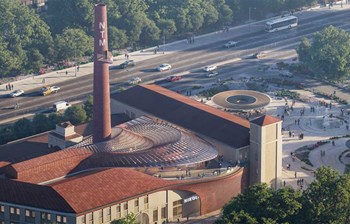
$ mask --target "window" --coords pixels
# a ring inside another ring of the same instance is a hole
[[[86,219],[85,215],[81,217],[81,223],[84,224],[86,223]]]
[[[117,205],[116,206],[116,212],[119,213],[120,213],[121,208],[120,210],[120,204],[119,204]]]
[[[148,196],[149,195],[145,196],[144,200],[144,204],[148,204],[149,199],[148,201]]]
[[[173,204],[173,216],[176,217],[181,217],[182,215],[182,200],[177,200],[179,201],[174,201]]]
[[[57,223],[60,224],[66,224],[67,222],[67,218],[65,216],[57,215],[56,218]]]
[[[25,213],[25,215],[26,217],[35,218],[35,211],[27,210],[26,208]]]
[[[62,217],[59,215],[56,216],[56,221],[59,222],[61,222],[62,221]]]
[[[166,217],[166,207],[162,207],[164,208],[161,208],[161,219],[165,219]]]
[[[46,223],[46,221],[51,221],[51,214],[45,212],[41,212],[41,223]]]
[[[91,224],[93,223],[93,213],[89,213],[91,214],[88,214],[88,223]]]
[[[99,211],[99,222],[102,223],[103,223],[103,209]]]
[[[0,212],[3,213],[5,212],[5,206],[4,205],[0,205]]]
[[[158,221],[158,209],[154,210],[153,211],[153,222]]]
[[[111,219],[111,208],[110,207],[106,209],[106,221],[110,221]]]
[[[128,210],[128,204],[127,201],[124,205],[124,210]]]
[[[139,205],[139,200],[137,198],[134,202],[135,207],[138,207]]]

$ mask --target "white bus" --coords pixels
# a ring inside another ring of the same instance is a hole
[[[285,17],[284,17],[276,19],[266,22],[266,31],[269,32],[274,32],[279,30],[288,29],[295,27],[298,25],[298,18],[295,16],[287,16]]]

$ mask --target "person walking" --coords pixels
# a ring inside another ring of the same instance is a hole
[[[13,84],[11,84],[11,90],[15,89],[14,88]]]

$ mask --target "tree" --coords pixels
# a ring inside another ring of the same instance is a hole
[[[51,126],[48,117],[46,115],[39,113],[34,116],[32,122],[35,133],[41,133],[47,131],[51,129]]]
[[[64,116],[60,115],[62,114],[56,113],[52,113],[50,114],[49,114],[48,118],[50,129],[55,129],[56,125],[57,124],[58,124],[64,121]]]
[[[57,35],[56,37],[56,41],[57,53],[58,59],[64,60],[68,60],[75,59],[81,57],[85,55],[92,55],[93,49],[93,41],[92,37],[88,36],[82,29],[65,29],[61,35]]]
[[[0,67],[2,76],[6,76],[17,75],[21,73],[27,73],[32,72],[33,68],[32,63],[35,65],[34,70],[42,63],[42,59],[50,56],[48,49],[52,49],[52,38],[48,27],[33,10],[23,4],[19,1],[3,0],[0,3],[0,28],[1,32],[0,43]]]
[[[109,45],[108,45],[111,50],[114,50],[124,48],[127,46],[128,40],[125,30],[123,30],[119,29],[114,26],[109,26],[108,37]]]
[[[302,41],[298,48],[298,52],[300,61],[306,65],[313,72],[315,76],[322,78],[327,78],[331,80],[341,80],[345,79],[349,76],[350,72],[350,36],[345,30],[331,26],[329,26],[322,31],[318,32],[313,35],[313,41],[310,47],[306,41]]]
[[[86,113],[87,117],[87,120],[91,120],[93,117],[93,97],[92,95],[88,95],[87,98],[87,99],[84,103],[84,109]]]
[[[30,136],[34,134],[34,129],[31,121],[26,118],[23,118],[14,123],[14,133],[17,139],[20,139],[25,137]]]
[[[112,224],[137,224],[136,217],[137,216],[133,213],[129,213],[125,218],[117,220],[112,221]]]
[[[320,167],[316,173],[316,180],[310,184],[309,188],[303,192],[287,187],[274,191],[265,184],[260,184],[251,186],[243,193],[232,199],[222,210],[222,219],[217,222],[218,224],[229,223],[263,223],[267,224],[288,223],[308,224],[313,223],[342,224],[346,224],[350,222],[350,175],[340,175],[339,172],[329,167]]]
[[[86,121],[87,117],[86,113],[82,106],[71,106],[65,111],[64,115],[65,119],[70,121],[73,125],[80,124]]]

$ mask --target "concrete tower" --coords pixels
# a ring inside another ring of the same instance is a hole
[[[96,4],[95,7],[94,39],[94,71],[93,94],[93,140],[95,143],[110,139],[111,133],[110,100],[109,79],[109,65],[113,60],[111,55],[108,51],[107,19],[107,10],[105,4]]]
[[[282,125],[282,121],[274,117],[267,115],[263,116],[251,121],[250,126],[250,147],[249,156],[250,164],[249,162],[250,174],[250,184],[262,183],[266,183],[270,186],[275,189],[279,188],[281,183],[282,169],[282,136],[281,131]]]

